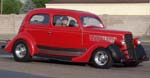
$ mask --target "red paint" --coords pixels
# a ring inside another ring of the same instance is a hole
[[[24,20],[16,37],[9,42],[5,49],[7,52],[11,52],[15,42],[20,39],[24,40],[28,45],[30,49],[30,53],[33,57],[36,54],[56,55],[59,56],[72,56],[75,58],[72,58],[72,62],[88,62],[91,57],[91,56],[95,49],[100,48],[106,48],[112,44],[115,44],[119,46],[121,50],[125,50],[126,49],[125,45],[121,45],[121,41],[123,40],[125,34],[132,34],[132,33],[127,31],[123,31],[109,30],[104,27],[104,28],[91,27],[87,28],[83,27],[83,24],[80,19],[83,16],[88,16],[93,17],[99,20],[102,20],[96,15],[91,13],[79,11],[70,10],[58,9],[35,9],[37,10],[33,10],[28,13]],[[44,52],[39,52],[37,45],[48,46],[48,47],[67,48],[73,48],[82,49],[82,48],[86,49],[86,53],[85,51],[81,56],[76,56],[64,54],[63,55],[53,54],[49,54],[48,52],[42,53]],[[79,27],[57,27],[53,26],[53,16],[56,15],[65,15],[73,17],[77,20],[78,26]],[[45,25],[41,24],[30,24],[30,22],[29,22],[33,15],[35,15],[36,14],[46,14],[50,16],[49,24]],[[127,59],[129,59],[127,51],[123,53],[125,54]],[[135,44],[136,44],[137,39],[134,40]],[[94,38],[89,38],[92,37],[93,37],[94,34]]]

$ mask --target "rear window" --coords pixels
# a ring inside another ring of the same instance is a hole
[[[34,14],[30,20],[30,24],[49,24],[49,22],[50,18],[48,14],[36,14],[35,16]]]

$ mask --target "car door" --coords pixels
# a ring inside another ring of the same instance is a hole
[[[79,27],[79,25],[76,18],[72,16],[62,15],[54,15],[53,18],[53,25],[50,38],[51,39],[50,42],[49,46],[54,47],[52,48],[56,48],[54,49],[61,52],[57,52],[56,55],[57,53],[60,54],[64,54],[75,55],[79,55],[83,52],[82,45],[82,38],[81,31]],[[62,20],[66,20],[69,21],[65,24],[63,24],[63,22],[65,23],[65,21]]]
[[[48,46],[49,44],[49,38],[50,24],[50,15],[47,13],[42,13],[38,14],[34,14],[31,16],[30,17],[29,21],[28,22],[28,26],[25,27],[27,27],[26,30],[32,37],[36,42],[37,44],[37,46]]]

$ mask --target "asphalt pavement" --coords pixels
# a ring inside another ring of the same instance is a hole
[[[88,66],[90,65],[85,64],[71,63],[58,61],[54,60],[50,60],[46,58],[44,58],[34,57],[32,62],[25,63],[19,62],[15,62],[12,55],[7,53],[1,49],[0,50],[0,78],[150,78],[150,61],[147,61],[140,64],[136,67],[124,67],[123,65],[119,64],[114,64],[112,68],[108,69],[99,69]],[[146,42],[147,43],[143,43],[145,49],[149,57],[150,55],[150,44]]]

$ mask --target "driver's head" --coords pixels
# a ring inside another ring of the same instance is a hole
[[[68,23],[68,17],[66,16],[65,15],[62,19],[62,21],[63,25],[67,25]]]

